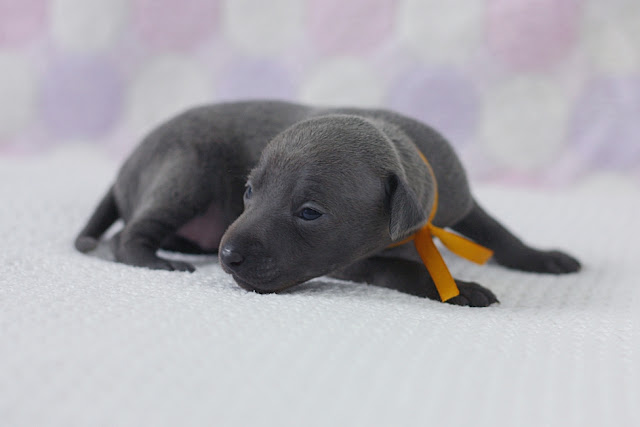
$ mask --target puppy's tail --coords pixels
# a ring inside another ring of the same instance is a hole
[[[74,244],[77,250],[84,253],[88,252],[96,248],[100,236],[119,218],[119,214],[113,194],[113,187],[111,187],[101,201],[93,214],[84,228],[77,237]]]

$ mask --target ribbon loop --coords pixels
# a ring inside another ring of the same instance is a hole
[[[450,251],[459,256],[480,265],[485,264],[493,255],[493,251],[478,244],[462,236],[444,229],[428,224],[432,235],[439,238],[440,240]]]

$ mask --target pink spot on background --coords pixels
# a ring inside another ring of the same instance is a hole
[[[337,0],[311,0],[308,7],[310,23],[309,29],[311,38],[318,49],[326,53],[360,53],[379,44],[389,36],[393,28],[393,22],[395,18],[395,0],[353,0],[349,1]]]
[[[555,63],[568,55],[574,47],[581,16],[581,0],[488,0],[488,18],[487,39],[490,50],[512,68],[519,70],[542,69]]]
[[[148,45],[158,48],[179,49],[191,48],[213,33],[219,26],[219,10],[218,1],[212,0],[135,0],[134,7],[134,13],[137,30]]]
[[[603,168],[640,168],[640,78],[601,78],[591,82],[577,100],[574,112],[570,123],[569,138],[575,151],[581,155],[590,162],[592,166]]]
[[[43,79],[40,107],[43,121],[51,135],[62,137],[86,137],[99,136],[110,130],[120,116],[123,96],[123,85],[121,77],[110,63],[101,58],[72,57],[61,58],[47,68],[47,73]]]
[[[244,59],[231,64],[221,76],[220,83],[216,96],[219,99],[251,99],[264,98],[293,99],[295,92],[295,86],[289,73],[281,66],[275,62],[267,60],[250,60]]]
[[[446,136],[452,144],[459,146],[469,143],[475,134],[478,117],[479,105],[475,89],[470,82],[460,74],[449,69],[435,70],[430,70],[422,68],[415,68],[398,77],[396,81],[390,90],[389,104],[392,109],[415,118],[431,126]]]
[[[0,0],[0,44],[6,44],[6,45],[22,43],[35,38],[45,32],[48,3],[46,0]]]

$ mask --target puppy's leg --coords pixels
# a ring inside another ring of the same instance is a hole
[[[205,254],[217,254],[218,252],[217,248],[209,250],[203,248],[187,239],[175,234],[168,236],[161,244],[161,249],[179,253],[200,255]]]
[[[204,212],[214,199],[225,197],[225,193],[219,190],[221,183],[212,176],[207,176],[202,172],[203,168],[187,162],[182,162],[178,159],[173,159],[164,166],[157,169],[155,174],[135,203],[135,209],[127,216],[124,227],[114,238],[111,243],[112,249],[117,261],[130,265],[157,269],[187,271],[195,271],[194,267],[188,263],[161,258],[155,253],[166,243],[175,240],[174,234],[179,228],[198,215]],[[126,184],[122,184],[122,194],[129,188]]]
[[[531,272],[559,274],[569,273],[578,271],[581,267],[580,263],[569,255],[556,250],[548,251],[540,251],[528,246],[516,237],[502,225],[483,210],[475,201],[474,207],[466,217],[451,227],[453,229],[494,251],[494,258],[498,264],[514,269]]]
[[[150,210],[138,215],[123,228],[113,239],[111,244],[113,252],[117,261],[130,265],[155,269],[186,271],[192,272],[196,269],[189,263],[165,259],[156,255],[157,250],[161,247],[162,242],[176,231],[186,220],[181,213],[173,212],[173,216],[166,208],[162,210]]]
[[[404,259],[376,256],[359,261],[331,274],[331,277],[358,282],[362,282],[397,290],[401,292],[440,301],[440,298],[434,283],[424,265],[418,262]],[[447,301],[451,304],[476,307],[485,307],[498,301],[494,294],[489,290],[475,283],[455,280],[461,294]]]
[[[178,140],[170,143],[175,148],[168,152],[157,151],[158,158],[151,162],[144,159],[134,159],[126,164],[114,187],[114,193],[119,204],[123,206],[125,225],[121,232],[112,240],[112,249],[117,261],[131,265],[157,269],[187,271],[195,271],[194,267],[188,263],[161,258],[156,253],[160,248],[181,249],[197,249],[196,243],[188,247],[181,236],[175,236],[176,231],[192,219],[207,212],[214,200],[221,213],[220,222],[228,225],[242,212],[245,174],[245,165],[239,161],[232,161],[234,154],[227,145],[211,143],[207,150],[197,150],[184,140]]]

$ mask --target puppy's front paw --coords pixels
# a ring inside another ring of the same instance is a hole
[[[139,267],[143,267],[154,270],[180,271],[183,272],[194,272],[196,269],[192,264],[185,262],[175,260],[171,260],[159,257],[148,258],[143,260],[143,262],[130,263],[125,261],[125,263]]]
[[[461,306],[480,307],[486,307],[494,303],[498,303],[499,302],[493,292],[488,289],[483,287],[476,283],[457,280],[455,280],[460,292],[459,295],[446,301],[448,303]]]
[[[172,271],[177,271],[194,272],[195,268],[192,264],[185,262],[174,260],[167,260],[163,259],[163,261],[166,261],[169,268],[168,269]]]
[[[517,256],[496,260],[501,264],[509,268],[530,272],[557,274],[564,274],[576,272],[581,270],[581,263],[571,256],[563,252],[555,250],[549,251],[543,251],[531,250]]]

